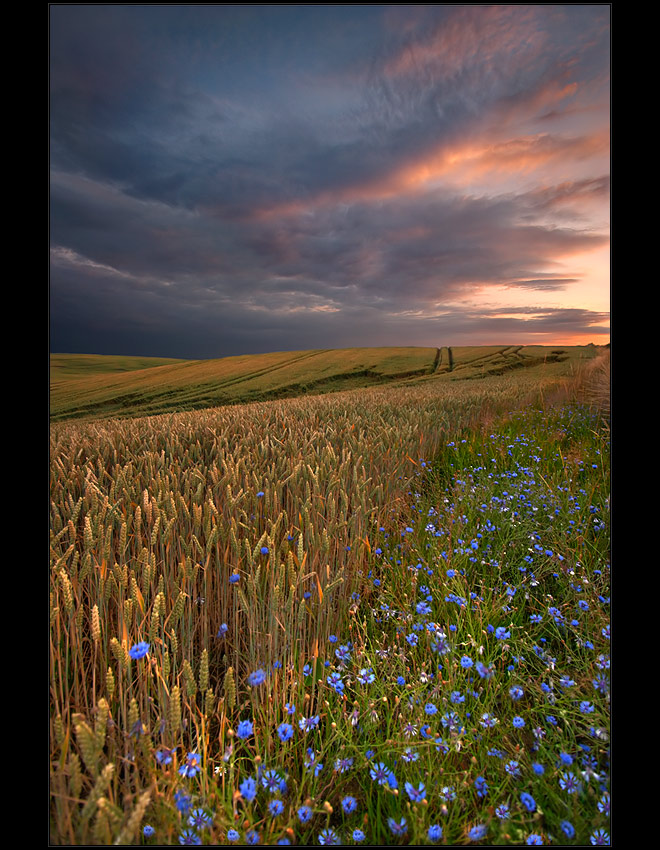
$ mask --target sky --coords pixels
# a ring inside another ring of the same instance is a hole
[[[202,359],[252,353],[363,346],[565,345],[609,342],[610,276],[610,5],[50,5],[50,351],[64,353],[117,354]]]

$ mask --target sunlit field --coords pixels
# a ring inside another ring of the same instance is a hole
[[[446,383],[500,375],[510,371],[531,373],[520,379],[529,384],[532,373],[537,383],[572,375],[593,360],[599,349],[594,346],[572,346],[561,348],[542,346],[496,346],[444,348],[404,347],[325,349],[236,356],[209,360],[180,361],[153,358],[51,354],[50,421],[139,417],[231,405],[381,386],[410,386],[421,382]]]
[[[429,380],[430,372],[411,385],[386,386],[143,417],[54,422],[51,426],[50,753],[50,839],[52,844],[249,844],[254,845],[609,844],[609,431],[600,390],[589,393],[567,373],[483,366],[466,380]],[[459,357],[446,377],[458,376]]]

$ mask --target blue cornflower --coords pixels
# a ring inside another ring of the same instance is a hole
[[[494,669],[493,665],[485,666],[482,661],[478,661],[476,665],[477,670],[481,678],[488,679],[492,678],[494,674]]]
[[[260,668],[252,673],[248,677],[248,685],[253,686],[258,686],[264,683],[266,678],[266,674],[264,670]]]
[[[593,703],[589,701],[582,701],[579,706],[581,713],[593,713],[595,710]]]
[[[247,802],[251,802],[255,799],[257,792],[257,783],[253,777],[248,777],[239,785],[239,790],[241,795]]]
[[[329,675],[326,680],[328,685],[334,689],[339,694],[343,693],[344,689],[344,684],[342,680],[341,676],[338,672],[334,672]]]
[[[566,772],[561,775],[559,781],[560,787],[568,793],[575,793],[579,788],[579,783],[576,776],[570,772]]]
[[[601,828],[593,832],[590,838],[590,844],[598,846],[610,846],[610,836],[605,830]]]
[[[398,822],[392,817],[388,817],[388,825],[392,833],[397,836],[401,836],[406,834],[407,830],[407,823],[405,818],[401,818],[400,822]]]
[[[138,737],[142,735],[146,734],[147,730],[145,726],[139,718],[134,724],[130,732],[130,736],[133,737],[133,736]]]
[[[519,762],[512,760],[505,764],[505,771],[511,776],[515,778],[520,776]]]
[[[432,610],[431,606],[427,603],[422,601],[417,604],[416,608],[416,612],[421,615],[427,615],[431,614]]]
[[[230,828],[227,832],[226,839],[231,842],[237,842],[240,838],[240,834],[235,828]]]
[[[478,797],[482,798],[487,796],[488,790],[488,785],[484,777],[479,776],[475,779],[474,784]]]
[[[516,728],[522,728],[525,726],[525,722],[523,718],[519,716],[515,716],[512,721],[512,725]]]
[[[393,771],[389,770],[385,783],[389,788],[393,790],[398,788],[398,781]]]
[[[406,747],[402,755],[402,759],[408,763],[416,762],[419,758],[419,754],[414,751],[410,747]]]
[[[465,668],[463,669],[468,669],[472,667],[474,663],[472,659],[465,655],[463,655],[460,661],[461,667]]]
[[[185,814],[190,810],[192,803],[191,797],[183,790],[175,791],[174,797],[175,805],[180,813]]]
[[[307,805],[303,805],[297,809],[297,816],[301,823],[307,823],[311,818],[313,813],[311,808]]]
[[[530,794],[526,792],[522,792],[520,798],[527,811],[532,812],[536,811],[536,802]]]
[[[329,827],[322,830],[318,838],[320,844],[330,846],[339,846],[341,843],[340,839],[336,831],[333,828]]]
[[[313,814],[312,810],[308,805],[303,805],[297,809],[297,816],[301,823],[307,823],[311,818]]]
[[[456,792],[454,786],[443,786],[440,791],[440,798],[442,802],[447,803],[452,801],[456,799]]]
[[[146,642],[140,642],[133,645],[129,651],[129,654],[132,659],[137,660],[142,658],[148,653],[150,648],[150,644]]]
[[[317,761],[317,757],[312,748],[307,748],[307,754],[308,758],[304,761],[304,765],[307,770],[310,770],[313,766],[315,775],[317,777],[323,768],[323,764]]]
[[[179,836],[179,843],[182,845],[201,845],[202,841],[201,837],[191,829],[185,829]]]
[[[264,772],[261,777],[261,784],[271,793],[275,793],[280,790],[283,777],[274,769],[269,769]]]
[[[388,771],[389,770],[385,764],[381,762],[372,766],[370,770],[370,774],[373,781],[377,781],[379,784],[383,784],[386,779]]]
[[[437,707],[432,703],[428,702],[425,706],[425,713],[428,715],[435,715],[438,711]]]
[[[171,749],[165,749],[159,750],[155,753],[155,757],[159,764],[164,765],[171,764],[173,756],[177,748],[175,747]]]
[[[502,640],[510,638],[510,631],[507,630],[506,627],[498,627],[495,631],[496,638]]]
[[[566,836],[571,840],[575,835],[575,830],[572,824],[569,821],[565,820],[561,822],[560,827]]]
[[[453,711],[442,715],[441,722],[444,727],[454,731],[463,731],[463,727],[461,725],[461,721],[459,715]]]
[[[596,678],[591,681],[595,690],[602,694],[607,694],[609,690],[609,680],[607,676],[601,674]]]
[[[249,737],[253,734],[253,725],[252,721],[248,720],[244,720],[239,723],[236,732],[237,737],[241,739],[245,739]]]
[[[362,668],[356,678],[358,682],[363,685],[372,684],[375,680],[375,675],[370,669]]]
[[[404,787],[407,794],[412,802],[418,802],[422,801],[425,797],[425,788],[424,784],[420,782],[416,789],[410,782],[406,782]]]
[[[543,845],[543,840],[541,836],[537,834],[533,833],[527,837],[526,842],[527,845]]]
[[[257,498],[261,498],[266,494],[262,491],[258,491],[256,495]]]
[[[497,806],[495,810],[496,816],[501,820],[505,820],[509,818],[510,812],[508,804],[504,803]]]
[[[276,799],[269,802],[268,808],[272,817],[276,817],[281,814],[284,809],[284,804],[280,799]]]
[[[148,824],[144,826],[143,830],[143,834],[147,839],[155,834],[155,830],[153,826],[152,826]]]
[[[188,819],[189,825],[197,830],[208,829],[212,826],[212,817],[202,809],[199,808],[192,811]]]
[[[431,825],[428,829],[427,836],[430,841],[435,842],[439,841],[442,837],[443,832],[441,826],[437,825]]]
[[[543,775],[545,771],[545,767],[540,763],[534,762],[532,765],[533,770],[536,775]]]
[[[233,584],[235,584],[239,582],[240,578],[240,574],[238,573],[233,573],[229,578],[229,582]]]
[[[293,737],[293,728],[290,724],[283,722],[278,726],[277,731],[279,737],[282,742],[286,742]]]
[[[598,810],[602,813],[606,815],[610,815],[610,794],[606,791],[601,797],[597,805]]]
[[[264,547],[261,547],[260,551],[262,555],[265,555],[269,553],[269,550],[267,546],[262,546]]]
[[[194,777],[201,769],[200,764],[201,758],[199,754],[193,753],[188,753],[186,760],[180,767],[178,772],[185,777]]]
[[[301,718],[299,722],[299,727],[302,731],[306,732],[311,730],[317,728],[319,724],[319,715],[307,718]]]
[[[259,843],[261,839],[260,834],[255,830],[249,830],[246,834],[246,843],[250,845],[255,845]]]
[[[226,623],[222,623],[220,627],[216,636],[218,638],[224,638],[228,631],[228,626]]]
[[[475,841],[481,840],[487,833],[487,829],[486,825],[482,824],[478,824],[472,827],[468,833],[468,839]]]
[[[354,797],[350,796],[345,796],[341,802],[342,808],[347,815],[355,811],[357,807],[357,802]]]
[[[443,633],[436,633],[436,637],[431,643],[431,650],[440,655],[445,655],[450,653],[451,649],[446,637]]]
[[[509,694],[512,700],[516,701],[520,700],[523,696],[524,692],[522,688],[514,685],[509,689]]]
[[[354,841],[360,843],[366,839],[366,835],[361,829],[357,828],[352,832],[352,837]]]

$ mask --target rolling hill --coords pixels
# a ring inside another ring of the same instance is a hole
[[[310,394],[318,394],[378,385],[397,385],[430,381],[457,381],[498,376],[514,370],[535,368],[558,375],[570,375],[582,361],[591,359],[601,350],[598,346],[564,347],[522,346],[444,347],[402,347],[323,349],[235,356],[209,360],[199,360],[91,355],[52,354],[50,365],[50,421],[144,416]]]

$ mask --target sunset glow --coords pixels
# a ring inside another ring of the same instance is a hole
[[[561,345],[609,342],[610,272],[610,210],[609,5],[441,6],[116,6],[51,6],[51,351],[201,358],[321,347],[528,344]]]

